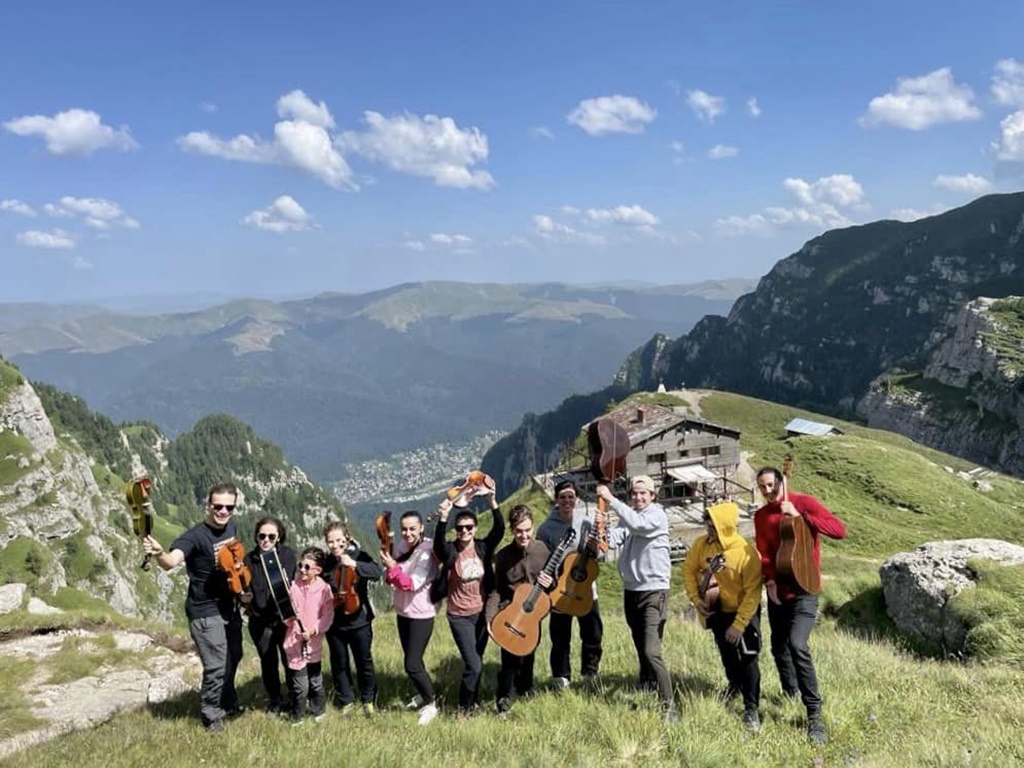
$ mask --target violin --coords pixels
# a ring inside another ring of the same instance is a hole
[[[252,580],[251,571],[244,561],[245,552],[244,545],[235,538],[221,546],[217,551],[216,560],[218,566],[227,578],[229,588],[232,594],[240,597],[248,594]]]
[[[154,522],[153,508],[150,493],[152,486],[152,480],[148,477],[139,477],[125,485],[125,493],[126,501],[132,513],[132,521],[134,534],[141,539],[152,534]],[[141,570],[148,571],[150,567],[151,554],[147,553],[140,566]]]
[[[462,484],[454,486],[446,491],[446,497],[454,506],[458,506],[478,495],[495,489],[495,482],[490,476],[479,470],[472,470]]]
[[[390,511],[382,511],[378,516],[375,523],[376,532],[381,544],[381,552],[386,553],[389,557],[392,556],[393,535],[390,528],[390,521],[391,515]]]
[[[356,590],[357,573],[355,568],[346,567],[339,561],[335,571],[334,590],[334,604],[336,609],[340,609],[344,615],[351,615],[359,610],[361,602]]]

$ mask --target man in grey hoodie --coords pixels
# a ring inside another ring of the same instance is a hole
[[[606,501],[618,517],[618,524],[609,531],[609,547],[618,551],[618,568],[624,585],[624,612],[639,659],[641,688],[656,685],[666,721],[678,721],[671,678],[661,654],[661,643],[667,618],[671,568],[668,518],[664,509],[654,502],[656,490],[652,478],[641,474],[632,479],[630,487],[631,506],[619,501],[605,484],[597,485],[597,494]]]

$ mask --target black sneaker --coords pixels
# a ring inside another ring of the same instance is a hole
[[[742,717],[742,721],[745,728],[750,731],[755,733],[759,731],[761,726],[759,714],[756,710],[745,710]]]
[[[808,724],[807,731],[809,740],[816,745],[823,745],[827,743],[828,739],[827,729],[820,715],[811,715],[808,719]]]

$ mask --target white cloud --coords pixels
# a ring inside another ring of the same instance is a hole
[[[998,160],[1009,163],[1019,163],[1024,162],[1024,110],[1020,110],[1006,117],[1000,122],[1001,134],[1000,141],[991,145],[996,154]]]
[[[862,186],[850,174],[835,174],[827,177],[821,177],[815,183],[810,183],[798,178],[787,178],[783,183],[784,188],[794,194],[801,203],[812,205],[820,203],[833,204],[841,206],[854,206],[863,202],[864,194]]]
[[[588,232],[584,232],[559,222],[554,221],[550,216],[541,214],[532,216],[535,230],[543,239],[556,240],[594,245],[603,245],[606,241],[604,236]]]
[[[211,102],[202,102],[199,107],[205,112],[209,114],[217,113],[218,109],[217,105]]]
[[[634,97],[616,94],[581,101],[567,116],[568,122],[579,127],[590,135],[595,136],[610,133],[619,133],[638,134],[643,132],[646,125],[654,121],[658,111]]]
[[[0,211],[7,211],[30,217],[34,217],[37,215],[34,209],[29,205],[17,199],[9,199],[5,200],[0,200]]]
[[[268,208],[253,211],[245,216],[239,223],[254,228],[279,234],[287,232],[304,231],[314,227],[313,218],[295,199],[288,195],[279,196]]]
[[[713,123],[715,118],[724,112],[726,107],[726,102],[724,97],[714,96],[701,90],[690,90],[687,96],[687,103],[696,114],[700,120],[709,123]]]
[[[279,159],[285,164],[294,167],[318,178],[329,186],[338,189],[345,187],[359,188],[352,178],[352,171],[345,159],[335,148],[327,131],[324,127],[300,120],[278,122],[274,129]]]
[[[659,222],[659,218],[639,205],[626,206],[620,205],[614,208],[608,209],[589,208],[586,212],[586,217],[591,221],[600,224],[621,224],[640,227],[655,227]]]
[[[401,244],[403,248],[410,250],[416,251],[420,252],[425,250],[426,246],[422,241],[414,240],[406,240]]]
[[[373,161],[383,163],[393,170],[415,176],[431,178],[437,186],[488,190],[496,184],[493,178],[487,171],[471,169],[475,164],[487,159],[489,152],[487,137],[476,127],[461,129],[452,118],[432,115],[419,116],[409,113],[388,117],[373,111],[366,111],[363,116],[368,129],[361,132],[349,131],[342,133],[335,144],[344,150],[351,150]]]
[[[801,204],[797,206],[768,206],[761,212],[745,216],[734,215],[718,219],[715,223],[716,228],[727,234],[769,233],[778,227],[789,226],[801,226],[825,229],[850,226],[854,223],[840,208],[858,209],[864,205],[864,191],[860,184],[850,174],[834,174],[811,183],[799,178],[786,178],[782,185]]]
[[[733,157],[739,154],[739,150],[735,147],[719,144],[711,148],[708,152],[708,157],[712,159],[721,159]]]
[[[44,138],[48,153],[60,156],[83,156],[104,148],[115,148],[124,151],[135,149],[139,146],[133,138],[127,125],[116,129],[102,123],[100,115],[93,111],[74,108],[56,114],[52,117],[37,115],[19,117],[4,123],[5,130],[20,136],[40,136]]]
[[[927,209],[905,208],[893,209],[889,214],[889,218],[900,221],[909,222],[940,214],[950,209],[948,207],[936,204]]]
[[[437,244],[446,245],[465,245],[472,242],[471,238],[462,234],[454,234],[436,233],[429,236],[430,241]]]
[[[276,107],[278,116],[287,120],[294,120],[306,123],[322,128],[335,128],[335,123],[333,117],[323,100],[316,104],[301,90],[296,89],[282,96],[278,99]]]
[[[529,129],[530,136],[535,139],[554,139],[554,134],[550,129],[544,126],[534,126]]]
[[[755,97],[751,97],[747,102],[747,106],[750,113],[754,117],[758,117],[762,114],[762,110],[758,103],[757,99]]]
[[[324,102],[314,103],[299,89],[279,97],[276,107],[279,117],[285,118],[275,124],[273,142],[246,134],[240,134],[229,139],[221,139],[205,131],[195,131],[178,138],[177,143],[185,151],[242,162],[283,165],[294,168],[319,179],[332,188],[358,189],[351,168],[336,147],[328,129],[334,127],[334,120]]]
[[[870,126],[882,124],[913,130],[923,130],[937,124],[978,119],[982,113],[974,104],[974,93],[968,86],[955,83],[950,67],[945,67],[922,76],[913,78],[899,78],[894,91],[874,98],[870,101],[867,114],[860,119],[862,125]]]
[[[993,185],[988,179],[978,175],[969,173],[961,176],[949,175],[938,175],[933,182],[934,186],[955,192],[959,192],[971,194],[980,194],[991,190]]]
[[[197,131],[178,138],[177,143],[184,150],[235,161],[259,163],[273,163],[275,159],[275,150],[273,145],[257,137],[255,138],[242,134],[227,140],[220,139],[204,131]]]
[[[32,230],[20,233],[16,237],[17,243],[26,247],[56,249],[73,249],[76,245],[74,238],[62,229],[55,229],[51,232]]]
[[[994,101],[1000,105],[1019,108],[1024,108],[1024,64],[1011,58],[998,61],[995,67],[995,73],[992,78],[991,91]]]
[[[48,203],[44,205],[44,210],[49,216],[57,218],[74,218],[81,217],[86,225],[96,230],[106,230],[116,227],[131,229],[137,229],[141,226],[138,221],[128,215],[118,203],[102,198],[79,198],[64,196],[56,204]]]

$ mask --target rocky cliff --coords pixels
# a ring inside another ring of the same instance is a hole
[[[910,223],[883,221],[824,233],[781,261],[760,281],[755,291],[738,299],[727,317],[705,316],[689,333],[667,344],[662,336],[655,337],[624,364],[617,379],[630,388],[653,390],[661,382],[724,389],[846,417],[865,414],[873,424],[903,431],[951,452],[993,461],[998,467],[1012,468],[1020,427],[1016,379],[1009,373],[1020,360],[1019,348],[997,340],[988,330],[988,347],[977,346],[979,319],[963,315],[964,307],[980,297],[1002,298],[1024,294],[1024,193],[985,196],[959,209]],[[898,374],[920,375],[938,394],[924,409],[919,395],[878,390],[878,378]],[[982,448],[999,434],[998,449]]]
[[[983,297],[970,301],[936,330],[929,344],[933,350],[921,372],[894,371],[878,377],[856,407],[871,426],[897,431],[932,447],[1024,476],[1024,398],[1020,387],[1024,376],[1024,298],[1009,297],[999,300]]]
[[[217,480],[230,479],[241,488],[236,518],[246,541],[250,538],[255,520],[267,513],[284,519],[294,545],[319,542],[324,522],[344,517],[343,506],[286,460],[279,448],[255,435],[251,427],[225,415],[203,418],[191,431],[171,442],[150,424],[116,425],[89,410],[76,398],[48,387],[40,387],[44,400],[18,370],[0,359],[0,574],[5,582],[24,581],[33,593],[60,607],[78,607],[96,598],[120,613],[169,620],[181,614],[184,574],[139,570],[140,551],[122,495],[124,482],[135,474],[147,474],[154,478],[158,536],[166,546],[177,532],[202,518],[202,490]]]

